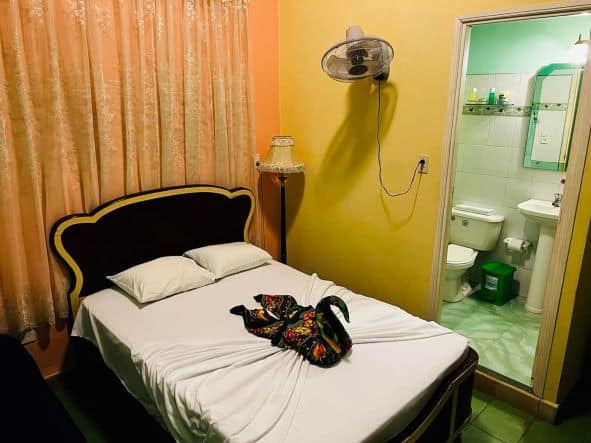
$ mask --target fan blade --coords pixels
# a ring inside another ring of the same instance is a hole
[[[381,62],[373,60],[366,60],[365,65],[368,68],[366,73],[365,73],[364,77],[372,77],[378,74],[382,71],[384,65]]]
[[[334,55],[331,55],[328,59],[326,63],[327,73],[332,76],[333,74],[339,76],[339,77],[348,76],[348,72],[351,66],[351,62],[347,59],[341,58]]]
[[[368,51],[368,55],[371,59],[376,60],[381,60],[388,64],[392,60],[393,54],[391,50],[387,45],[379,44],[379,45],[369,50]]]
[[[380,49],[381,45],[380,41],[373,39],[369,39],[367,38],[357,43],[356,44],[363,47],[366,51],[370,51],[376,49]]]

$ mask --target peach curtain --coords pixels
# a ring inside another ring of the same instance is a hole
[[[211,183],[229,187],[243,186],[255,189],[256,176],[253,164],[254,140],[247,29],[247,0],[1,0],[0,9],[0,331],[24,331],[68,315],[67,276],[48,246],[48,236],[53,223],[63,215],[88,211],[103,202],[125,194],[167,186],[194,183]]]

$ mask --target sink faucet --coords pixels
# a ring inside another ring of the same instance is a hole
[[[560,193],[555,193],[554,195],[555,197],[553,203],[552,201],[552,206],[556,207],[560,207],[561,202],[562,198],[562,194]]]

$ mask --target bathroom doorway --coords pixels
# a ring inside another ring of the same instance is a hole
[[[481,371],[542,397],[550,351],[589,137],[591,77],[588,49],[591,27],[591,4],[547,7],[539,10],[513,11],[459,19],[457,48],[444,157],[438,233],[433,271],[431,313],[442,324],[466,336],[479,354]]]

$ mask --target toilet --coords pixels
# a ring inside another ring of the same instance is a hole
[[[450,226],[450,242],[448,246],[443,288],[442,294],[445,301],[452,302],[459,302],[473,290],[465,278],[466,273],[474,264],[479,251],[488,251],[495,248],[500,234],[504,217],[495,213],[493,209],[470,205],[461,204],[453,207]]]

